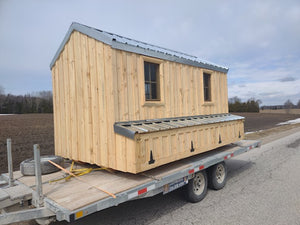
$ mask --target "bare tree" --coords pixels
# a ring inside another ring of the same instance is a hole
[[[286,109],[286,113],[289,114],[292,108],[294,108],[294,104],[288,99],[284,104],[284,108]]]
[[[4,95],[5,93],[4,88],[1,84],[0,86],[0,95]]]
[[[5,100],[5,94],[3,86],[0,85],[0,115],[2,112],[3,104]]]
[[[52,98],[52,92],[50,91],[39,91],[41,92],[37,92],[36,96],[46,100],[51,100]]]
[[[297,108],[300,109],[300,99],[297,104]]]
[[[0,104],[0,114],[4,113],[5,114],[11,113],[15,114],[28,113],[52,113],[53,111],[52,92],[50,91],[45,91],[37,92],[34,97],[29,94],[22,96],[24,95],[15,95],[9,94],[5,95],[2,87],[1,85]]]

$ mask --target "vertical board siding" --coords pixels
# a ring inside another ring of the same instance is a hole
[[[170,86],[170,90],[167,94],[166,92],[166,104],[170,104],[170,108],[169,113],[170,117],[174,117],[175,115],[175,111],[173,110],[175,106],[176,99],[176,95],[174,94],[174,90],[176,90],[176,86],[177,84],[176,80],[174,80],[175,71],[174,70],[174,64],[173,62],[169,62],[169,75],[168,73],[169,80],[167,82],[171,84]],[[171,96],[173,97],[170,97]]]
[[[52,67],[52,71],[53,77],[52,75],[53,99],[53,111],[56,112],[59,110],[59,105],[58,107],[59,101],[59,93],[57,92],[58,88],[58,69],[56,65],[53,69]],[[54,119],[54,141],[55,139],[54,145],[59,155],[63,154],[60,152],[61,148],[60,143],[60,130],[61,132],[60,125],[60,117],[58,113],[53,113]]]
[[[68,58],[69,76],[69,80],[68,84],[69,88],[69,95],[70,119],[71,139],[71,153],[73,159],[73,157],[77,158],[78,151],[77,140],[78,135],[77,132],[77,118],[76,97],[76,79],[75,72],[74,51],[73,38],[72,36],[72,41],[66,46],[68,50]]]
[[[108,166],[114,169],[116,164],[115,159],[115,134],[113,129],[113,125],[115,121],[114,118],[114,95],[113,97],[114,92],[113,89],[114,77],[112,73],[112,51],[111,47],[107,45],[103,45],[104,47],[105,70],[104,72],[105,82],[106,96],[105,94],[106,102],[106,115],[107,125],[106,130],[108,142],[106,150],[108,154],[108,161],[109,159]]]
[[[61,142],[61,149],[60,151],[65,157],[68,156],[68,152],[65,146],[67,144],[65,143],[66,137],[66,126],[65,113],[64,108],[65,110],[64,100],[65,102],[64,93],[64,80],[63,59],[63,55],[61,55],[58,62],[59,73],[58,77],[59,89],[59,94],[60,112],[59,110],[60,119],[61,127],[60,125],[61,133],[60,131],[62,141]]]
[[[148,61],[149,57],[114,49],[107,45],[74,30],[52,69],[55,131],[55,153],[66,158],[92,163],[123,171],[136,172],[151,168],[169,162],[190,156],[191,140],[196,154],[218,145],[219,134],[222,133],[222,143],[228,141],[236,141],[236,136],[244,134],[242,123],[238,125],[234,124],[221,126],[199,127],[185,128],[163,132],[158,132],[132,140],[114,133],[113,124],[118,121],[128,121],[172,117],[224,113],[228,113],[227,90],[227,81],[226,74],[208,70],[204,71],[211,74],[212,102],[204,102],[203,79],[203,69],[168,61],[158,60],[160,67],[160,88],[161,102],[145,102],[144,75],[144,59]],[[156,162],[149,167],[151,149]]]
[[[88,65],[88,55],[87,36],[85,35],[80,35],[81,47],[81,52],[80,50],[81,56],[81,71],[83,90],[83,107],[84,129],[84,134],[85,144],[84,148],[85,152],[83,157],[84,161],[90,162],[92,137],[91,133],[92,133],[90,128],[90,95],[90,69]]]
[[[53,74],[54,109],[55,121],[55,150],[56,154],[72,159],[109,166],[108,163],[107,148],[109,139],[107,129],[109,132],[110,141],[114,137],[113,130],[107,126],[107,121],[113,122],[107,116],[107,110],[113,111],[111,108],[107,109],[106,94],[113,87],[105,85],[104,70],[104,62],[112,63],[109,55],[105,61],[104,56],[103,44],[77,32],[74,32],[65,46],[64,50],[60,56],[52,70]],[[111,143],[112,154],[115,147]],[[112,77],[112,72],[108,72],[107,75]],[[112,65],[108,65],[107,70],[111,69]],[[105,131],[101,127],[106,129]]]
[[[104,69],[104,61],[103,44],[100,42],[96,41],[95,45],[96,44],[95,48],[96,52],[96,56],[97,74],[96,73],[97,78],[98,94],[99,92],[98,99],[98,108],[99,106],[98,122],[101,126],[97,127],[98,132],[99,144],[99,149],[95,150],[97,155],[96,160],[95,160],[97,164],[100,164],[104,166],[108,166],[107,161],[108,158],[107,153],[107,147],[106,126],[106,113],[105,111],[106,107],[105,96],[105,92]]]
[[[97,158],[97,154],[99,147],[99,140],[98,136],[99,134],[98,130],[100,127],[98,115],[99,115],[99,109],[98,100],[99,94],[98,89],[97,68],[95,58],[96,60],[96,52],[95,50],[96,48],[94,39],[88,39],[88,47],[89,51],[88,58],[90,70],[90,83],[91,91],[90,95],[91,101],[90,100],[91,106],[91,117],[92,139],[92,146],[90,162],[95,163]]]
[[[122,118],[125,121],[129,120],[129,109],[128,94],[128,83],[127,66],[127,57],[126,52],[122,52],[122,60],[123,62],[122,67],[123,65],[121,76],[122,76],[121,78],[123,81],[123,86],[124,84],[123,91],[123,99],[120,100],[123,101],[124,111],[122,112],[123,111],[119,112],[122,114]]]
[[[70,155],[70,147],[69,131],[70,133],[69,126],[69,122],[67,118],[68,112],[68,107],[67,92],[67,88],[69,87],[66,87],[68,80],[68,68],[66,60],[67,49],[65,46],[65,51],[62,53],[61,58],[62,58],[61,62],[63,70],[63,76],[61,76],[61,82],[63,87],[61,91],[61,93],[62,105],[64,106],[64,110],[62,111],[63,123],[64,130],[63,130],[65,138],[65,142],[63,142],[63,145],[67,155]]]
[[[77,138],[78,136],[77,145],[77,157],[73,156],[75,160],[79,160],[83,161],[85,157],[85,153],[84,151],[85,147],[85,143],[84,136],[85,135],[84,128],[84,108],[83,103],[84,105],[83,90],[83,80],[82,82],[83,77],[81,69],[81,46],[80,33],[76,32],[74,32],[74,44],[73,42],[74,50],[75,72],[75,80],[76,84],[78,84],[76,87],[76,98],[78,119],[77,122]]]

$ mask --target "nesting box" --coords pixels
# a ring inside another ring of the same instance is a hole
[[[107,167],[126,172],[137,173],[143,171],[225,145],[242,139],[244,135],[243,117],[235,116],[228,113],[227,80],[227,68],[209,63],[204,62],[193,56],[148,44],[76,23],[73,23],[70,28],[50,65],[52,71],[55,143],[55,153],[63,157]]]

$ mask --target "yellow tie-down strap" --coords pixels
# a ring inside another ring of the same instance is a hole
[[[74,165],[74,161],[73,160],[70,169],[70,171],[53,162],[50,160],[48,160],[49,162],[55,166],[68,174],[70,174],[69,175],[63,178],[58,179],[50,181],[48,182],[50,183],[57,182],[63,180],[68,180],[72,177],[76,178],[76,179],[85,183],[113,197],[114,198],[116,198],[117,197],[113,194],[109,192],[91,184],[90,184],[83,179],[79,177],[89,173],[93,171],[102,170],[109,170],[107,171],[112,172],[107,168],[89,168],[73,169]]]

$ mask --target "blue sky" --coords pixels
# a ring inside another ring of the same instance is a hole
[[[80,1],[48,0],[41,1],[35,0],[0,0],[0,85],[5,88],[5,93],[24,94],[44,90],[51,90],[52,86],[51,79],[50,63],[63,38],[72,22],[77,22],[149,43],[194,55],[202,59],[229,67],[228,80],[229,97],[237,96],[244,100],[254,97],[262,100],[263,105],[283,104],[289,98],[295,105],[300,98],[300,1],[294,0],[278,1],[274,0],[258,1],[207,1],[197,0],[193,1],[161,0],[144,1],[132,0],[98,1],[88,0]]]

